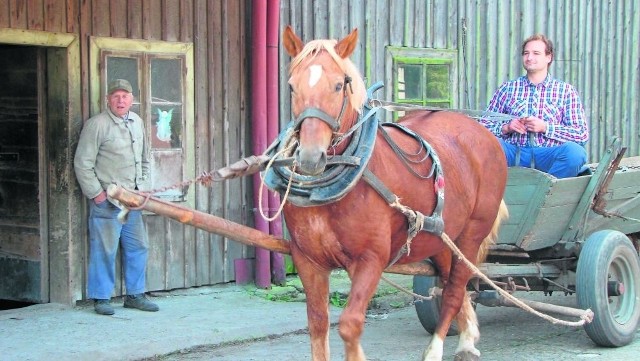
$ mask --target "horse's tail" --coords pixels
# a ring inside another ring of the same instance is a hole
[[[483,262],[486,258],[488,254],[489,249],[491,245],[495,244],[498,234],[501,223],[509,217],[509,213],[504,198],[501,202],[498,213],[491,229],[490,233],[485,238],[482,243],[478,252],[477,260],[477,264]]]

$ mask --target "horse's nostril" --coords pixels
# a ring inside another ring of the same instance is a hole
[[[304,148],[298,148],[295,153],[295,158],[298,164],[298,171],[303,174],[310,175],[315,175],[319,174],[323,172],[326,166],[327,162],[327,156],[325,151],[320,150],[316,149],[316,150]]]

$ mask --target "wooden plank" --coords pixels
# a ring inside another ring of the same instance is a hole
[[[429,4],[426,6],[415,6],[413,13],[409,13],[414,16],[413,21],[413,34],[413,41],[411,45],[418,48],[422,48],[426,47],[427,38],[428,36],[426,26],[427,6],[431,6]],[[411,29],[411,25],[404,25],[410,29]]]
[[[179,41],[184,42],[193,42],[194,36],[194,7],[193,0],[181,0],[180,3],[180,13],[179,22],[180,30]]]
[[[333,39],[338,39],[347,35],[350,31],[347,25],[347,18],[349,10],[349,2],[338,0],[328,0],[327,3],[328,30],[327,37]]]
[[[198,35],[194,37],[194,77],[195,97],[194,102],[195,110],[194,127],[197,135],[196,139],[195,160],[197,173],[210,170],[210,149],[211,139],[209,131],[208,95],[209,83],[211,76],[208,72],[208,33],[207,20],[209,16],[207,10],[207,0],[194,0],[194,32]],[[195,242],[185,244],[186,270],[187,284],[194,285],[204,284],[198,280],[202,279],[202,275],[198,276],[198,267],[202,264],[198,260],[201,254],[208,254],[209,233],[201,230],[195,230]],[[209,212],[209,188],[197,183],[195,187],[195,209],[204,212]]]
[[[576,204],[579,202],[583,195],[590,179],[590,177],[580,177],[576,178],[568,178],[555,180],[547,195],[544,205],[546,207],[553,207],[568,204],[566,203]]]
[[[80,50],[80,68],[83,70],[80,72],[81,94],[90,95],[90,77],[96,77],[100,75],[96,74],[89,74],[89,46],[82,46]],[[91,33],[91,4],[87,1],[82,1],[79,10],[80,14],[79,18],[80,24],[79,23],[80,39],[87,39]],[[90,115],[90,106],[91,96],[82,96],[80,107],[81,109],[81,118],[84,120],[88,119]]]
[[[142,8],[142,34],[144,39],[149,40],[162,40],[162,20],[161,18],[162,14],[161,3],[156,0],[142,0],[143,3]]]
[[[86,224],[86,218],[82,217],[86,202],[73,178],[73,168],[68,156],[74,152],[81,122],[78,107],[80,96],[79,92],[73,90],[73,84],[78,84],[77,70],[80,65],[78,42],[74,42],[65,48],[47,49],[47,85],[46,139],[49,194],[48,209],[48,254],[58,256],[49,258],[49,301],[70,304],[81,298],[84,287],[82,273],[84,268],[79,260],[84,259],[86,250],[86,233],[82,233]]]
[[[209,94],[217,94],[210,102],[209,113],[210,117],[209,132],[211,140],[209,169],[217,169],[223,166],[225,162],[224,131],[224,111],[226,107],[227,94],[225,86],[226,64],[223,59],[224,45],[227,29],[223,29],[225,13],[224,1],[213,3],[209,1],[207,13],[211,15],[208,21],[209,44],[207,58],[212,67],[208,70],[210,78],[209,87]],[[211,282],[222,279],[224,256],[223,237],[216,235],[210,235],[208,244],[210,251],[208,261],[207,273]],[[209,208],[210,213],[224,218],[224,184],[214,183],[210,189],[209,197],[210,201]],[[220,269],[215,273],[215,265]]]
[[[42,0],[27,0],[27,28],[30,30],[44,30],[44,9]]]
[[[27,29],[27,3],[22,0],[9,0],[10,22],[10,27],[17,29]]]
[[[146,278],[146,287],[148,291],[162,290],[166,290],[166,275],[168,271],[168,266],[167,262],[168,252],[167,245],[170,241],[170,234],[167,234],[167,227],[166,223],[170,221],[164,217],[150,214],[144,216],[148,236],[153,246],[149,248]]]
[[[91,5],[91,17],[92,21],[91,26],[91,35],[96,36],[109,37],[111,36],[110,27],[110,13],[109,0],[92,0]]]
[[[410,8],[414,5],[408,1],[392,1],[389,5],[389,14],[390,22],[389,26],[390,38],[391,43],[396,44],[402,44],[402,46],[408,46],[407,43],[412,43],[413,39],[413,29],[410,30],[408,26],[405,29],[405,14],[408,14],[408,8]]]
[[[53,0],[44,0],[44,13],[45,23],[44,28],[46,31],[59,32],[66,32],[66,6],[65,1]]]
[[[10,26],[10,1],[6,0],[0,0],[0,28],[9,28]]]
[[[127,6],[127,17],[128,37],[132,39],[142,39],[142,1],[128,1]]]
[[[36,303],[47,302],[42,299],[40,293],[40,266],[39,262],[10,258],[0,257],[0,275],[11,275],[11,277],[2,277],[2,282],[0,282],[0,297],[4,299],[26,301],[30,301]]]
[[[184,266],[185,262],[185,242],[192,242],[193,239],[185,240],[184,235],[185,226],[179,222],[167,218],[166,227],[166,232],[165,236],[167,241],[166,244],[165,289],[170,289],[183,288],[188,285],[185,284],[185,270]]]
[[[534,224],[529,231],[517,245],[525,250],[534,250],[552,246],[559,242],[567,227],[570,219],[576,208],[576,203],[562,206],[540,209],[538,213]]]
[[[76,34],[79,30],[79,6],[78,2],[74,1],[65,1],[66,5],[66,18],[65,16],[66,24],[66,32]]]
[[[110,4],[109,11],[110,35],[112,37],[122,38],[126,38],[128,34],[127,0],[112,0],[108,3]]]
[[[243,39],[243,22],[242,1],[228,1],[226,5],[227,31],[228,40],[223,46],[223,51],[226,56],[224,60],[227,65],[227,79],[225,79],[228,112],[224,115],[225,143],[226,153],[224,157],[226,165],[230,164],[238,160],[238,156],[242,154],[252,154],[251,150],[246,151],[242,129],[242,124],[229,114],[239,114],[241,119],[248,119],[249,114],[242,115],[245,102],[249,101],[245,96],[246,85],[250,79],[245,74],[245,69],[242,64],[248,63],[245,58],[246,54],[241,46]],[[224,197],[225,218],[234,222],[241,222],[245,221],[243,214],[246,202],[242,185],[244,178],[227,181]],[[225,238],[225,253],[223,261],[223,269],[222,280],[226,282],[234,279],[234,267],[233,260],[237,258],[244,258],[243,245]]]
[[[171,0],[162,0],[161,7],[161,38],[165,41],[177,41],[180,36],[180,30],[181,14],[180,12],[181,6],[179,1]]]
[[[198,154],[203,152],[208,155],[208,134],[199,132],[201,125],[198,125],[198,121],[204,124],[206,130],[208,118],[202,116],[206,114],[206,104],[207,94],[203,91],[207,86],[202,86],[202,82],[206,83],[208,77],[206,71],[206,62],[202,61],[206,57],[200,58],[195,53],[193,59],[194,64],[187,64],[194,69],[191,80],[194,88],[194,93],[193,106],[195,111],[193,116],[195,133],[194,145],[194,173],[201,174],[197,170],[202,169],[199,164],[199,158]],[[194,227],[184,227],[184,246],[183,275],[185,287],[191,287],[196,285],[196,242],[200,242],[201,238]],[[180,2],[180,41],[187,42],[192,42],[196,37],[192,35],[196,28],[194,21],[195,5],[192,0],[184,0]],[[204,189],[206,195],[208,193],[205,187],[195,185],[194,195],[195,194],[194,208],[198,210],[198,198],[201,193],[198,189]],[[206,54],[206,41],[201,49],[198,49],[198,45],[194,45],[194,52],[200,51],[200,54]],[[206,26],[203,33],[197,32],[199,36],[206,35]],[[208,203],[207,197],[205,195],[205,203]],[[202,144],[205,140],[207,144]],[[206,13],[202,15],[206,17]]]
[[[313,27],[313,39],[324,39],[328,38],[329,31],[328,30],[328,21],[329,13],[328,4],[324,1],[313,1],[313,20],[314,18]]]

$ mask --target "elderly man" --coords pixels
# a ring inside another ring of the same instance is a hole
[[[148,257],[148,238],[140,211],[131,210],[123,223],[117,218],[119,211],[118,202],[107,198],[106,190],[109,184],[116,183],[132,189],[138,189],[149,174],[149,161],[143,121],[138,115],[130,111],[133,100],[132,88],[128,80],[118,79],[109,84],[107,95],[107,109],[86,121],[82,130],[75,156],[74,165],[77,178],[84,195],[90,199],[89,228],[89,251],[87,297],[94,300],[95,311],[102,315],[114,315],[114,310],[109,301],[114,288],[116,255],[120,245],[123,253],[122,259],[126,292],[124,307],[148,311],[158,311],[159,307],[145,297],[146,266]]]

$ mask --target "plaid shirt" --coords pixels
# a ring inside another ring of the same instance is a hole
[[[543,133],[536,133],[531,137],[535,144],[529,143],[529,134],[514,133],[502,135],[502,126],[510,121],[495,121],[490,119],[480,119],[481,123],[497,136],[512,144],[522,146],[539,146],[546,147],[557,146],[569,141],[583,145],[589,140],[589,132],[584,110],[576,90],[569,84],[555,79],[548,75],[539,85],[532,84],[526,76],[503,83],[494,94],[487,108],[487,112],[508,114],[520,118],[534,116],[544,120],[547,124],[547,130]]]

